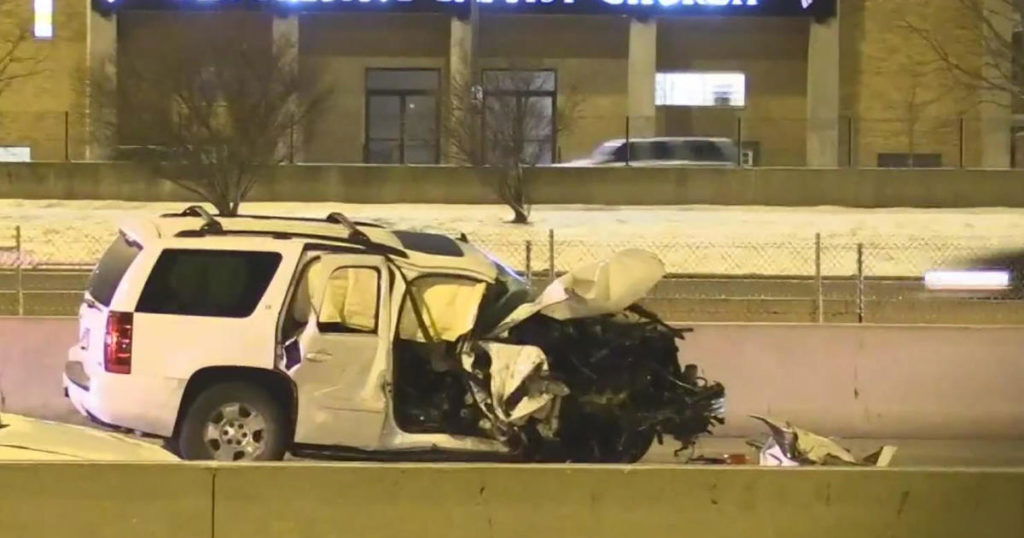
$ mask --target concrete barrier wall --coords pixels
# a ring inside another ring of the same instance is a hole
[[[815,431],[845,437],[921,439],[1024,439],[1024,327],[877,326],[867,325],[697,325],[696,330],[681,347],[681,359],[699,364],[707,377],[721,380],[727,388],[727,425],[715,433],[728,436],[747,436],[765,431],[763,425],[746,417],[751,413],[776,417]]]
[[[957,439],[1024,439],[1024,328],[915,326],[703,324],[681,346],[681,360],[699,364],[705,377],[723,382],[727,388],[727,425],[715,431],[721,436],[747,436],[763,433],[763,426],[747,417],[752,413],[787,419],[810,430],[850,438]],[[59,383],[67,348],[76,341],[76,320],[67,318],[0,318],[0,382],[9,412],[61,420],[82,421],[61,395]]]
[[[6,463],[0,464],[0,536],[7,538],[76,538],[83,537],[106,538],[158,538],[211,537],[213,473],[199,466],[142,464],[78,463]]]
[[[793,169],[781,168],[732,169],[676,168],[584,168],[538,167],[526,171],[532,202],[540,204],[570,204],[665,205],[692,204],[802,206],[832,205],[858,207],[1024,207],[1024,187],[1016,170]],[[484,169],[431,166],[322,165],[289,165],[263,169],[260,183],[249,198],[253,201],[335,201],[355,203],[498,203],[494,187],[498,175]],[[194,200],[194,196],[166,181],[156,180],[146,168],[129,163],[4,163],[0,165],[0,198],[162,201]]]
[[[564,537],[568,538],[701,536],[707,538],[772,537],[784,538],[973,537],[1024,536],[1024,472],[967,472],[726,469],[665,467],[467,466],[319,466],[233,467],[218,469],[215,494],[216,538],[247,538],[253,536],[336,536],[480,538]]]
[[[223,538],[277,537],[472,538],[522,538],[527,537],[602,538],[682,536],[698,535],[705,538],[763,537],[768,538],[964,538],[1001,538],[1024,535],[1024,475],[1023,471],[791,469],[582,466],[380,465],[331,464],[225,465],[168,464],[152,465],[78,463],[16,464],[0,464],[0,480],[10,487],[0,488],[0,536],[57,538],[87,536],[110,538],[160,537]]]

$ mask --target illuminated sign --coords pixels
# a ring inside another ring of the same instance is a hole
[[[834,16],[837,0],[475,0],[482,10],[507,13],[616,14],[643,16],[801,16],[823,19]],[[110,13],[123,9],[172,10],[215,10],[231,8],[265,10],[288,13],[294,12],[343,11],[446,12],[460,14],[467,13],[471,0],[92,0],[94,9],[102,13]]]

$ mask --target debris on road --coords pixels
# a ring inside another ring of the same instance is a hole
[[[889,467],[897,450],[895,446],[887,445],[861,460],[856,459],[850,452],[834,440],[795,426],[787,422],[783,426],[780,422],[761,416],[751,414],[751,417],[764,423],[771,432],[769,438],[762,443],[752,442],[751,445],[759,449],[759,465],[789,467],[807,465],[867,465],[881,467]]]

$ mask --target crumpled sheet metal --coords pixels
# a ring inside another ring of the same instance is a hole
[[[609,259],[575,268],[555,281],[568,291],[568,300],[555,303],[540,310],[543,314],[562,320],[609,314],[623,310],[645,296],[665,274],[665,264],[653,253],[638,249],[627,249],[616,253]]]
[[[498,418],[508,423],[520,425],[531,415],[540,410],[555,398],[555,394],[530,391],[512,408],[509,401],[513,393],[522,385],[531,380],[548,373],[549,369],[545,355],[541,349],[534,346],[524,346],[482,341],[481,345],[491,357],[490,382],[491,394],[496,403],[495,412]]]
[[[557,428],[558,398],[567,394],[569,390],[562,384],[547,378],[550,371],[547,358],[542,350],[536,346],[517,345],[486,341],[478,343],[491,358],[489,394],[480,387],[474,387],[474,393],[485,414],[495,421],[502,430],[507,430],[511,426],[521,426],[531,417],[539,419],[543,424],[541,431],[554,432]],[[525,384],[526,394],[513,405],[510,398]],[[463,365],[468,371],[472,362],[472,355],[463,355]]]
[[[751,417],[764,423],[771,432],[771,437],[760,450],[760,466],[797,466],[806,464],[823,465],[865,465],[888,466],[897,448],[886,445],[863,461],[858,460],[847,450],[831,439],[792,425],[756,415],[751,415]]]
[[[638,249],[626,249],[618,252],[608,259],[575,268],[550,284],[536,300],[522,305],[511,313],[489,336],[501,335],[511,327],[538,312],[556,319],[564,320],[603,315],[621,311],[643,298],[665,274],[665,266],[658,256],[650,252]]]

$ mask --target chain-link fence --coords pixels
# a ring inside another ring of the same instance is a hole
[[[781,240],[680,238],[668,240],[562,236],[555,229],[501,233],[468,233],[468,240],[539,286],[576,266],[605,259],[623,249],[638,248],[656,253],[666,265],[667,277],[652,290],[646,302],[670,321],[776,321],[801,322],[952,323],[1024,323],[1024,296],[1017,287],[980,296],[929,292],[922,283],[924,273],[934,269],[967,267],[1015,247],[1016,237],[884,237],[858,240],[809,234],[806,238]],[[77,231],[71,226],[30,225],[0,228],[0,314],[37,315],[74,315],[89,272],[113,237],[115,232]]]
[[[14,226],[5,228],[0,227],[0,315],[30,315],[51,316],[74,315],[77,311],[89,273],[94,265],[110,242],[112,234],[99,236],[86,233],[73,235],[74,240],[69,242],[67,231],[60,228],[45,226]]]

